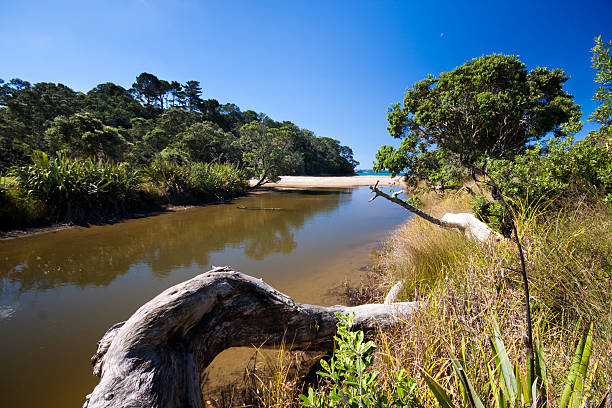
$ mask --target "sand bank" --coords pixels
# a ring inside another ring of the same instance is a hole
[[[342,188],[347,187],[368,186],[373,185],[378,181],[380,186],[399,186],[400,176],[393,177],[385,176],[359,175],[361,176],[283,176],[278,183],[267,183],[262,187],[291,188],[305,188],[328,187],[338,187]],[[250,180],[250,185],[255,185],[257,180]]]

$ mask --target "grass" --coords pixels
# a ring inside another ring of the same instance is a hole
[[[417,381],[417,396],[423,407],[440,406],[424,380],[429,374],[447,390],[457,406],[468,406],[453,365],[460,361],[475,390],[487,407],[499,392],[491,378],[497,377],[494,352],[490,340],[497,324],[511,364],[517,365],[521,378],[525,378],[528,365],[525,345],[524,298],[518,258],[514,244],[510,242],[478,244],[456,232],[442,229],[415,217],[397,230],[374,260],[376,277],[369,280],[357,295],[380,302],[392,284],[401,279],[405,284],[400,300],[418,300],[422,305],[411,318],[398,324],[394,331],[379,333],[375,341],[378,346],[373,370],[380,372],[378,379],[383,388],[390,388],[396,372],[403,369]],[[550,406],[558,406],[577,345],[589,323],[593,322],[593,349],[581,399],[597,403],[609,390],[612,383],[612,265],[612,209],[598,200],[583,201],[552,211],[545,205],[525,207],[517,203],[517,228],[524,247],[531,290],[535,340],[540,345],[547,368],[547,396]],[[256,406],[292,407],[298,405],[294,394],[278,391],[300,388],[299,378],[280,375],[279,367],[286,367],[278,363],[267,366],[272,379],[255,384]],[[467,194],[448,194],[442,198],[435,193],[420,197],[421,205],[438,217],[447,212],[466,212],[473,206],[473,197]],[[451,355],[458,356],[454,364]]]
[[[392,372],[388,361],[404,366],[414,377],[421,378],[424,370],[450,389],[458,389],[448,354],[463,355],[468,376],[483,399],[491,401],[488,370],[492,367],[492,354],[488,340],[493,316],[500,324],[503,338],[512,360],[525,362],[523,296],[517,256],[513,245],[506,243],[483,245],[470,242],[458,233],[443,230],[420,220],[413,220],[398,230],[377,261],[378,270],[387,285],[399,280],[404,280],[403,298],[423,302],[414,318],[399,326],[396,332],[381,334],[377,344],[394,344],[386,350],[387,358],[379,359],[381,372]],[[595,324],[593,360],[589,391],[595,399],[604,394],[612,380],[612,314],[611,260],[612,252],[612,210],[603,204],[582,202],[575,207],[548,213],[545,208],[520,208],[516,222],[527,255],[527,267],[532,293],[532,309],[536,334],[543,346],[544,357],[548,365],[549,394],[552,399],[559,397],[577,340],[585,324],[592,320]],[[431,212],[459,212],[465,210],[468,200],[465,196],[449,195]],[[421,393],[425,405],[437,406],[422,380]],[[454,395],[455,401],[460,401],[460,395]]]

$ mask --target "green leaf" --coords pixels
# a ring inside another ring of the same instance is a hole
[[[578,370],[581,364],[582,359],[586,341],[588,336],[589,330],[583,334],[583,335],[579,342],[574,355],[572,362],[560,401],[559,408],[567,408],[574,386],[576,379]]]
[[[423,377],[425,381],[429,388],[432,392],[442,408],[455,408],[451,398],[438,382],[425,372],[423,372],[424,377]]]
[[[494,333],[491,342],[495,356],[496,364],[501,370],[501,374],[502,374],[508,395],[508,399],[511,403],[515,402],[518,393],[517,380],[514,374],[512,365],[509,360],[501,335],[499,327],[495,318],[493,316],[492,321]]]
[[[484,408],[484,405],[475,391],[469,379],[465,373],[465,371],[460,361],[450,352],[453,367],[462,384],[467,395],[468,400],[473,408]]]

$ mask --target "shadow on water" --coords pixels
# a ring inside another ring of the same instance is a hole
[[[210,253],[230,247],[242,249],[245,255],[251,259],[260,260],[273,253],[289,254],[298,247],[293,232],[301,228],[308,219],[319,213],[335,211],[343,201],[350,199],[351,191],[300,191],[296,190],[250,196],[224,204],[193,208],[184,211],[147,218],[128,220],[117,224],[74,229],[7,241],[0,243],[0,295],[6,284],[21,291],[48,289],[67,284],[82,287],[89,285],[106,286],[118,276],[127,273],[134,264],[148,264],[154,276],[165,277],[173,268],[197,265],[205,268],[210,265]],[[262,211],[245,211],[244,206]],[[266,210],[267,207],[284,210]]]

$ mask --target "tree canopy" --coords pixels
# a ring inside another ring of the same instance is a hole
[[[517,56],[494,54],[474,59],[448,72],[421,80],[408,89],[403,102],[392,105],[388,112],[389,131],[392,136],[402,139],[400,147],[396,149],[384,145],[377,155],[376,169],[388,169],[396,174],[408,168],[409,175],[418,176],[426,175],[432,164],[442,166],[432,162],[431,150],[439,151],[442,157],[464,164],[473,164],[483,159],[509,157],[524,150],[528,144],[535,142],[551,132],[558,134],[563,132],[563,124],[580,117],[580,107],[573,102],[573,96],[564,91],[563,86],[568,78],[561,69],[538,68],[528,71]]]
[[[352,156],[352,150],[335,139],[318,137],[311,131],[300,128],[289,121],[280,122],[252,110],[243,111],[232,102],[222,103],[212,98],[204,99],[200,81],[190,80],[183,83],[162,79],[151,73],[144,72],[137,76],[130,90],[110,82],[101,83],[85,94],[77,92],[62,84],[44,83],[32,84],[19,78],[5,82],[0,79],[0,165],[3,170],[13,165],[29,163],[32,151],[39,150],[51,155],[60,152],[74,158],[92,157],[126,161],[139,166],[147,165],[158,158],[173,161],[229,163],[254,169],[244,160],[257,154],[257,146],[266,146],[268,134],[283,134],[285,141],[277,146],[288,149],[281,154],[294,160],[295,166],[282,166],[283,172],[307,174],[341,174],[352,173],[356,164]],[[260,133],[261,142],[238,143],[243,126],[255,122],[266,126],[266,132]]]

